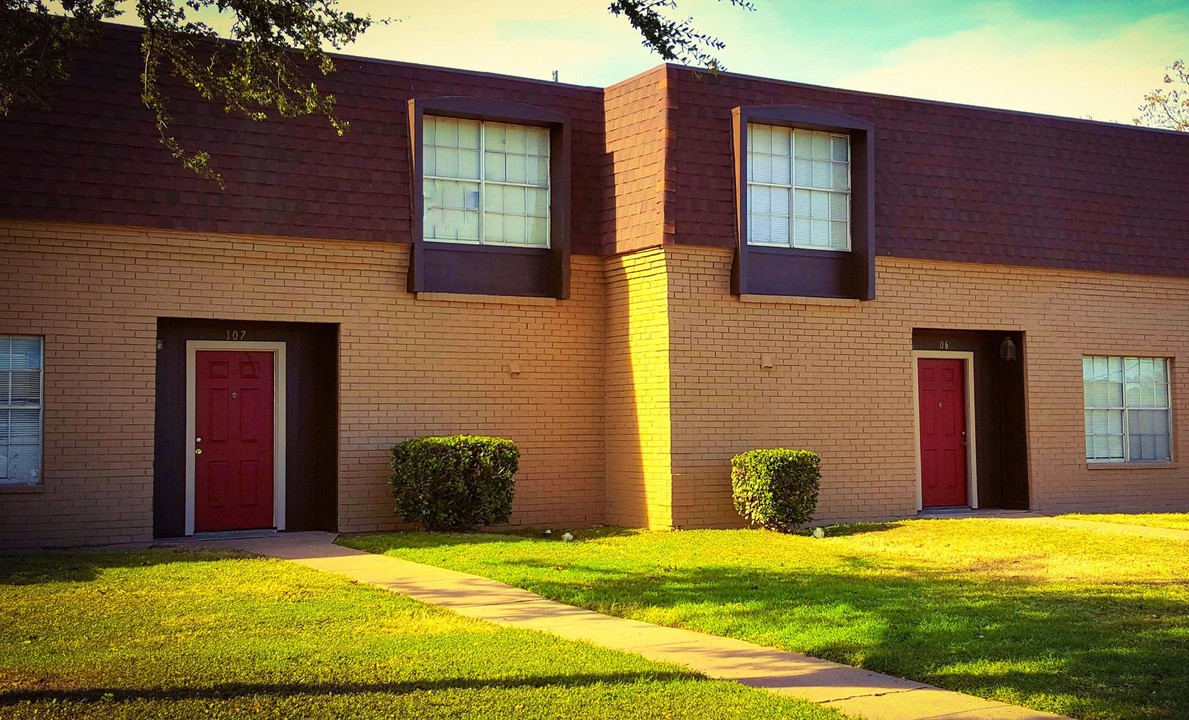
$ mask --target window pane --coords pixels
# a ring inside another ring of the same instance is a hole
[[[830,193],[830,211],[829,216],[835,220],[848,220],[848,196],[843,193]]]
[[[470,179],[478,179],[480,175],[479,165],[480,163],[479,152],[476,150],[461,150],[459,153],[458,177]]]
[[[1107,379],[1112,382],[1121,382],[1124,380],[1123,371],[1123,359],[1118,357],[1106,358],[1107,364]]]
[[[786,155],[775,155],[770,157],[770,181],[777,184],[787,185],[791,184],[791,159]]]
[[[506,180],[505,155],[488,150],[485,154],[484,163],[484,176],[486,180],[501,182]]]
[[[506,134],[507,125],[490,123],[483,128],[484,144],[487,151],[501,154],[507,151]]]
[[[812,153],[814,159],[825,160],[829,160],[831,156],[831,140],[827,135],[820,133],[814,133],[812,137]]]
[[[836,250],[847,250],[849,245],[849,241],[846,222],[834,221],[831,224],[831,237],[830,248]]]
[[[832,166],[830,162],[812,162],[812,168],[813,187],[827,189],[832,188]]]
[[[791,157],[792,153],[792,132],[789,128],[779,127],[772,127],[772,138],[771,151],[773,155],[779,156],[785,158]]]
[[[771,190],[767,187],[758,186],[749,188],[750,202],[751,211],[755,213],[765,215],[771,213]]]
[[[749,163],[749,173],[753,182],[768,183],[772,182],[772,167],[771,156],[764,154],[753,154]]]
[[[504,209],[504,187],[497,185],[486,185],[484,192],[484,211],[490,213],[502,213]]]
[[[437,175],[440,177],[455,178],[459,177],[459,154],[457,150],[453,149],[439,149],[437,152]]]
[[[545,219],[549,214],[549,191],[544,189],[533,188],[526,191],[527,214]]]
[[[1105,382],[1088,382],[1084,384],[1085,402],[1087,407],[1122,407],[1123,385]]]
[[[504,212],[508,214],[514,214],[521,215],[525,214],[526,206],[525,189],[518,187],[504,187]]]
[[[767,154],[772,152],[772,127],[763,125],[748,125],[749,138],[748,139],[750,148],[755,152]]]
[[[793,221],[793,245],[800,247],[810,247],[810,235],[812,234],[811,223],[812,221],[799,217]]]
[[[1155,397],[1154,386],[1149,384],[1133,383],[1125,383],[1125,401],[1127,407],[1138,407],[1149,408],[1155,406]]]
[[[826,248],[830,246],[830,224],[828,220],[812,220],[812,243],[813,247]]]
[[[548,220],[544,218],[536,217],[528,219],[529,227],[529,244],[536,246],[545,246],[548,242]]]
[[[817,191],[811,192],[811,216],[816,219],[825,219],[830,217],[830,212],[829,208],[830,202],[829,193]]]
[[[795,184],[800,187],[808,187],[813,185],[813,164],[811,161],[798,159],[795,163]]]
[[[1139,380],[1139,372],[1140,362],[1139,358],[1123,358],[1124,370],[1124,379],[1128,382],[1135,382]]]
[[[789,245],[790,241],[790,219],[786,216],[773,216],[770,221],[771,223],[771,239],[774,244],[783,245]]]
[[[793,207],[795,216],[800,217],[811,217],[811,191],[798,189],[794,193],[794,203]]]
[[[839,137],[834,137],[832,140],[832,160],[846,163],[849,159],[849,143],[847,138]]]
[[[749,242],[756,244],[770,244],[772,240],[770,218],[765,215],[756,215],[749,218]]]
[[[523,184],[527,183],[526,162],[526,156],[519,154],[508,154],[506,157],[506,181]]]
[[[837,163],[832,164],[833,180],[832,187],[837,190],[850,190],[848,165]]]
[[[772,188],[769,190],[770,206],[772,215],[789,216],[789,191],[782,188]]]
[[[459,147],[461,148],[477,150],[480,146],[480,124],[477,122],[464,121],[459,123]]]
[[[0,404],[24,405],[28,406],[39,407],[41,402],[41,373],[37,370],[15,370],[7,372],[0,372]]]
[[[446,118],[438,118],[436,138],[436,143],[439,147],[454,148],[458,147],[458,131],[460,121]]]
[[[799,159],[808,159],[812,158],[812,134],[807,131],[794,131],[795,156]]]
[[[512,244],[526,244],[527,230],[527,222],[524,216],[506,215],[503,217],[504,227],[504,233],[505,241]]]

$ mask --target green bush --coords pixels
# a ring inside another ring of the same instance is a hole
[[[734,507],[740,514],[754,525],[785,532],[795,529],[810,520],[816,508],[820,477],[820,457],[812,451],[777,448],[752,450],[735,456],[731,459],[731,473]]]
[[[519,450],[514,441],[493,437],[458,435],[452,436],[416,438],[399,443],[391,449],[391,475],[389,480],[396,503],[396,510],[405,522],[419,522],[431,530],[470,530],[481,524],[487,525],[507,522],[510,518],[514,493],[514,475],[518,469]]]

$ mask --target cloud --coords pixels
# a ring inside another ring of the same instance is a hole
[[[1184,40],[1189,34],[1189,12],[1167,13],[1129,21],[1117,21],[1101,27],[1088,28],[1070,20],[1023,18],[1007,5],[983,6],[983,23],[975,29],[914,41],[884,54],[879,65],[836,80],[839,85],[853,89],[1109,121],[1131,122],[1145,92],[1159,85],[1166,65],[1189,52]]]
[[[369,12],[378,17],[389,15],[402,21],[372,28],[348,50],[350,54],[548,79],[554,69],[559,71],[561,80],[573,83],[607,85],[660,63],[660,59],[640,46],[639,37],[623,18],[612,18],[601,0],[504,0],[455,0],[446,4],[438,0],[405,0],[398,4],[361,0],[353,0],[345,5],[358,12]]]

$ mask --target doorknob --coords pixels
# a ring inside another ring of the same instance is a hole
[[[200,455],[202,454],[202,450],[203,449],[199,448],[195,450],[195,455]]]

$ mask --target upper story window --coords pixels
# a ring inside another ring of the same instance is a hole
[[[550,132],[549,128],[425,115],[423,122],[423,147],[424,239],[430,241],[546,248],[550,247]]]
[[[38,337],[20,336],[0,336],[0,484],[35,484],[40,481],[42,450],[42,339]]]
[[[1171,413],[1168,362],[1162,358],[1120,357],[1083,357],[1086,457],[1090,462],[1157,462],[1171,460]]]
[[[847,251],[851,249],[850,217],[851,213],[850,140],[848,135],[761,124],[749,124],[747,148],[747,239],[750,244],[757,245],[823,250]]]

